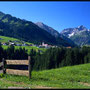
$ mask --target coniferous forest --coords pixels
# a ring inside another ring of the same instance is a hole
[[[42,70],[51,69],[58,68],[66,66],[79,65],[79,64],[90,63],[90,47],[83,46],[82,48],[74,47],[76,48],[67,48],[63,47],[51,48],[47,49],[42,55],[42,52],[41,54],[39,50],[37,53],[34,49],[31,49],[29,54],[28,55],[27,50],[24,49],[26,48],[22,48],[20,47],[19,49],[15,49],[15,47],[14,46],[10,46],[6,49],[3,49],[1,45],[0,46],[0,60],[2,60],[2,58],[9,59],[14,59],[21,60],[28,59],[28,56],[31,56],[31,66],[32,70],[37,70],[35,71]]]

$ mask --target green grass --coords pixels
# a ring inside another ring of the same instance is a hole
[[[83,89],[81,88],[89,89],[90,87],[90,63],[86,64],[84,64],[72,66],[64,67],[56,69],[47,70],[39,71],[32,71],[32,78],[30,81],[29,78],[25,76],[9,75],[5,74],[7,75],[4,75],[4,77],[0,78],[0,86],[1,88],[16,87],[21,87],[30,88],[28,87],[33,88],[37,88],[37,86],[40,87],[44,87],[42,88],[47,87],[58,88],[63,89],[61,88],[66,89]]]
[[[40,50],[43,52],[47,51],[46,50],[45,48],[40,48],[33,46],[15,46],[15,49],[19,49],[21,47],[26,49],[28,54],[29,54],[30,50],[33,49],[37,51]],[[2,45],[3,49],[7,49],[8,47],[9,46]]]
[[[8,40],[14,41],[18,41],[20,42],[15,42],[17,45],[17,43],[20,44],[22,43],[21,40],[17,39],[12,37],[0,36],[0,38],[2,38],[0,41],[1,42],[5,43],[9,41]],[[34,43],[25,42],[25,44],[32,44]]]
[[[16,41],[20,41],[15,43],[21,44],[21,41],[19,39],[8,37],[4,36],[0,36],[0,38],[2,38],[2,40],[0,40],[0,42],[5,43],[9,41],[7,40]],[[32,48],[33,49],[37,51],[40,50],[44,52],[46,49],[44,48],[40,48],[33,46],[22,46],[20,47],[24,48],[28,50],[28,54]],[[2,45],[3,48],[6,49],[8,48],[8,46]],[[21,46],[15,46],[16,50],[17,49]],[[25,44],[31,44],[33,43],[25,42]]]
[[[2,40],[0,40],[0,42],[8,42],[8,40],[15,41],[15,40],[20,41],[19,39],[8,37],[4,36],[0,36],[0,38],[2,38]]]

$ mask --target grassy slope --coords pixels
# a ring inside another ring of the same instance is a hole
[[[2,38],[2,40],[0,40],[0,42],[8,42],[8,40],[16,41],[14,40],[20,41],[17,39],[13,38],[4,36],[0,36],[0,38]]]
[[[19,39],[8,37],[4,36],[0,36],[0,38],[2,38],[2,40],[0,40],[0,42],[4,42],[4,43],[9,41],[7,40],[16,41],[14,40],[19,41],[21,41]],[[43,51],[47,50],[43,48],[38,48],[34,46],[22,46],[21,45],[22,48],[26,47],[24,48],[28,50],[28,54],[32,48],[36,50],[37,52],[38,49]],[[8,46],[3,45],[1,46],[5,49],[7,49]],[[16,46],[15,47],[16,49],[20,47],[20,46]],[[31,44],[33,43],[25,42],[27,44]]]
[[[45,87],[50,88],[50,87],[55,88],[76,88],[74,89],[83,88],[90,88],[90,63],[86,64],[84,64],[72,66],[64,67],[56,69],[47,70],[39,71],[38,72],[34,71],[32,73],[32,79],[29,81],[28,77],[22,76],[10,75],[6,75],[2,78],[0,78],[0,86],[1,88],[14,87],[22,87],[26,88],[24,87],[30,88],[28,87],[33,88],[47,88]]]
[[[42,50],[43,52],[47,49],[43,48],[38,48],[34,46],[21,46],[21,47],[26,49],[27,51],[28,49],[28,55],[31,49],[37,50],[35,51]],[[2,45],[3,48],[6,49],[9,47],[7,46]],[[16,49],[20,48],[20,46],[15,46]]]
[[[15,38],[3,36],[0,36],[0,38],[2,38],[0,41],[1,42],[6,43],[4,42],[8,42],[8,40],[15,41],[17,41],[22,42],[20,40]],[[32,44],[34,43],[25,42],[25,44]],[[19,44],[21,44],[20,42]]]

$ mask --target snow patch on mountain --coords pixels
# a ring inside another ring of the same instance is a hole
[[[75,34],[73,31],[70,35],[69,33],[68,36],[69,38]]]
[[[79,26],[75,28],[69,28],[65,29],[60,33],[63,34],[65,37],[66,35],[69,39],[72,35],[73,36],[77,34],[81,34],[79,33],[86,31],[90,31],[90,30],[89,30],[85,27],[82,25],[80,26]]]

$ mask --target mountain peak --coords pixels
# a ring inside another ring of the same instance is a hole
[[[0,11],[0,13],[4,14],[4,13]]]
[[[84,27],[84,25],[79,25],[81,26],[77,26],[79,27],[77,28]]]
[[[81,25],[75,28],[69,28],[65,29],[60,33],[63,35],[69,38],[74,41],[77,45],[83,45],[87,44],[90,45],[90,38],[89,40],[90,34],[90,30],[85,27],[86,26]]]
[[[65,29],[60,33],[68,37],[69,38],[74,35],[84,31],[88,31],[88,30],[84,25],[80,25],[80,26],[73,28],[69,28]]]
[[[81,25],[77,27],[79,28],[77,29],[81,30],[86,29],[86,27],[82,25]]]
[[[61,36],[58,34],[60,33],[56,31],[56,30],[49,26],[41,22],[37,22],[36,25],[43,29],[52,35],[56,37]]]
[[[41,22],[37,22],[34,24],[41,25],[45,25]]]
[[[6,15],[4,13],[0,11],[0,15]]]
[[[43,22],[35,22],[38,23],[43,24]]]

